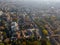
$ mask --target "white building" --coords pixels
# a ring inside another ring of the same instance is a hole
[[[1,12],[0,10],[0,17],[3,13],[2,10]]]
[[[12,22],[11,24],[11,28],[14,32],[15,31],[19,30],[18,24],[16,22]]]

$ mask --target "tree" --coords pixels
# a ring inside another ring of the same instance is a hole
[[[48,31],[44,29],[43,31],[42,31],[44,35],[48,35]]]

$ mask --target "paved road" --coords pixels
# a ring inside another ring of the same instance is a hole
[[[49,21],[48,23],[45,19],[45,22],[51,27],[45,27],[49,30],[46,30],[49,32],[49,36],[54,35],[54,33],[51,28],[52,27],[53,28],[49,23]],[[51,39],[50,37],[50,40],[52,44],[53,45],[59,45],[59,44],[55,39],[53,36]]]
[[[29,15],[29,16],[31,20],[32,21],[36,24],[39,29],[39,32],[42,38],[46,38],[45,37],[43,34],[42,29],[39,24],[36,23],[33,19],[31,15]],[[54,38],[50,38],[51,45],[59,45],[59,44]],[[50,27],[49,30],[46,30],[49,32],[49,36],[53,34],[55,34],[51,31]]]

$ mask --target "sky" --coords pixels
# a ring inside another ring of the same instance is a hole
[[[21,1],[37,1],[37,2],[41,1],[52,2],[60,2],[60,0],[18,0]]]
[[[26,1],[60,1],[60,0],[23,0]],[[20,0],[20,1],[21,1],[22,0]]]
[[[6,0],[8,1],[38,1],[36,2],[41,1],[47,1],[56,2],[60,2],[60,0]],[[5,0],[4,0],[4,1],[5,1]]]

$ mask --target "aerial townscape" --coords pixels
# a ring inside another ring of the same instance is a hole
[[[47,2],[41,1],[40,3],[35,1],[24,1],[26,0],[20,1],[20,2],[15,0],[14,2],[14,0],[12,1],[9,0],[8,2],[8,0],[4,1],[5,0],[0,0],[0,45],[60,45],[60,5],[59,7],[60,2]]]

